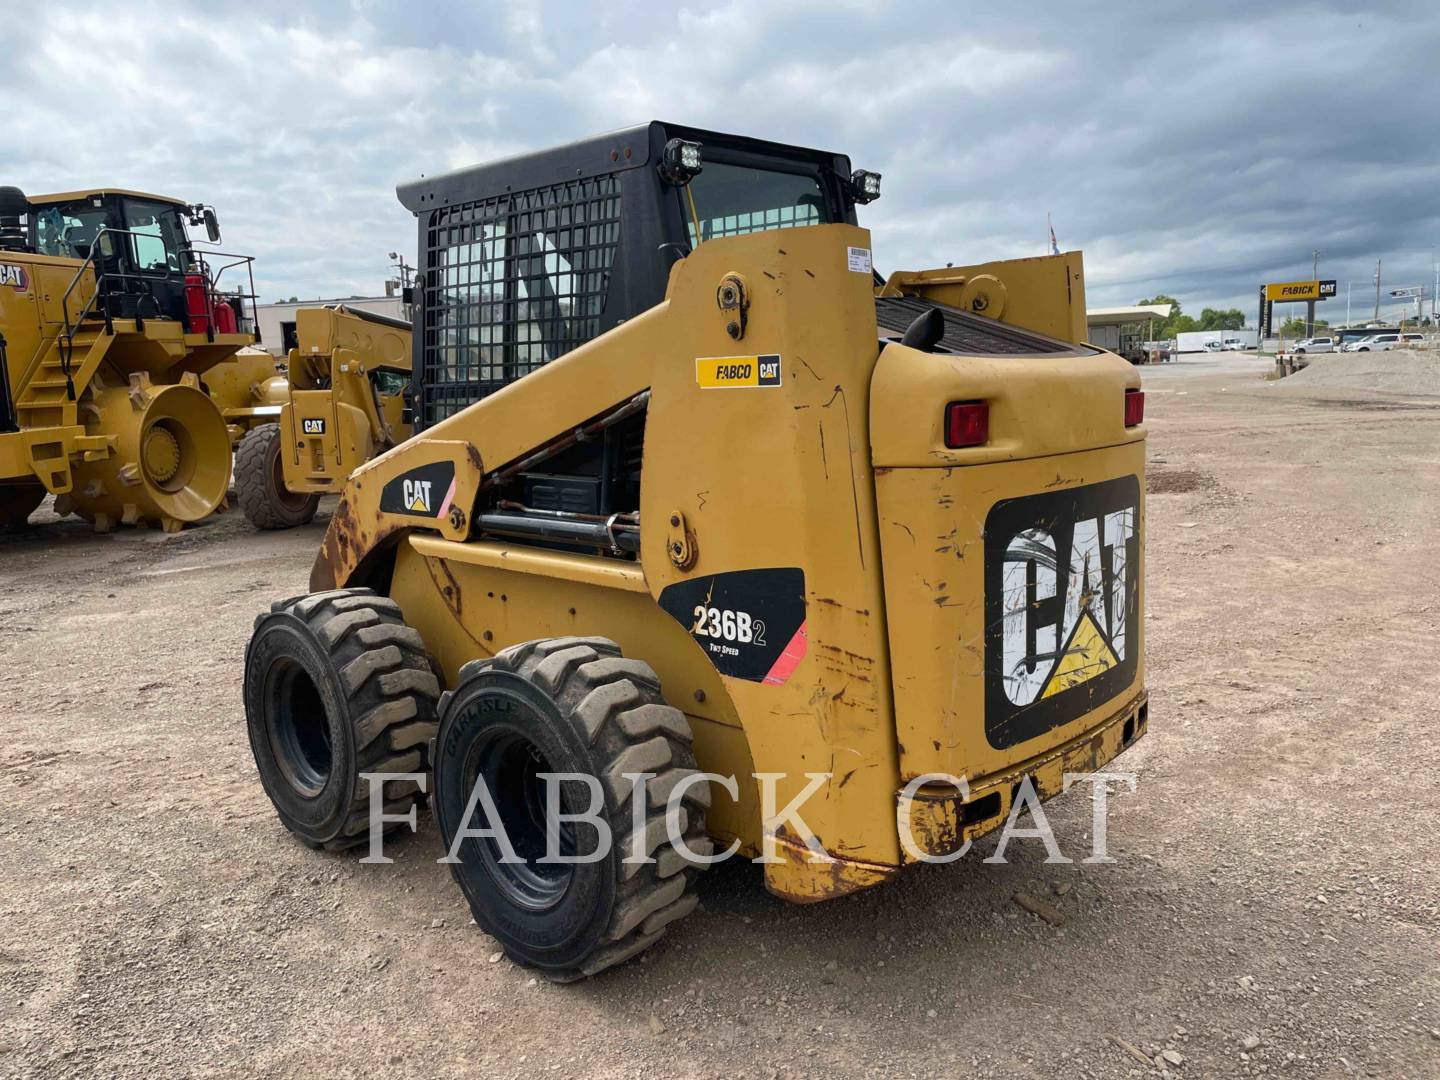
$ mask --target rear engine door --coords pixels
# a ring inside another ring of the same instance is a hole
[[[976,781],[1085,734],[1127,704],[1143,687],[1144,431],[1126,424],[1127,391],[1138,391],[1139,375],[1120,357],[1079,346],[1023,355],[964,356],[924,353],[892,343],[882,350],[871,386],[871,428],[897,727],[903,778],[939,771]],[[975,446],[946,445],[976,432],[947,432],[946,413],[952,403],[983,405],[989,428]]]

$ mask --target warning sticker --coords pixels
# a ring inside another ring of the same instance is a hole
[[[871,274],[873,269],[871,250],[859,247],[848,247],[848,269],[852,272]]]
[[[703,389],[747,388],[778,387],[782,385],[781,359],[778,354],[753,356],[707,358],[696,358],[696,376],[698,386]]]

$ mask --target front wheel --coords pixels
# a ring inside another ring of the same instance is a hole
[[[671,923],[695,908],[697,864],[683,853],[709,854],[703,821],[711,796],[704,780],[689,781],[696,771],[688,722],[681,711],[664,703],[657,676],[647,664],[623,657],[609,639],[572,637],[539,640],[506,649],[491,660],[474,662],[461,669],[458,688],[442,700],[440,728],[436,743],[434,810],[447,851],[456,854],[450,870],[470,903],[476,921],[517,962],[539,968],[554,981],[576,980],[623,962],[656,942]],[[554,785],[561,815],[552,823],[546,774],[571,774]],[[669,825],[666,820],[671,791],[686,782]],[[648,774],[641,787],[625,774]]]
[[[310,847],[340,850],[366,842],[369,836],[370,782],[361,773],[423,774],[428,743],[434,734],[439,685],[418,632],[404,624],[398,604],[365,588],[317,593],[278,603],[258,619],[246,653],[243,690],[249,739],[261,781],[285,827]],[[383,801],[386,814],[406,814],[421,798],[422,784],[413,778],[384,779]]]
[[[285,487],[282,457],[282,433],[277,424],[265,424],[250,431],[243,437],[236,451],[235,480],[238,501],[247,519],[258,529],[269,530],[298,527],[312,521],[318,507],[319,495],[293,492]]]

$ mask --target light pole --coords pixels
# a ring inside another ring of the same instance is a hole
[[[406,263],[404,257],[396,252],[389,252],[388,257],[391,261],[391,265],[396,266],[399,270],[402,289],[410,287],[414,268]]]

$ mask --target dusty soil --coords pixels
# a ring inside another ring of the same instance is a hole
[[[240,700],[241,657],[252,619],[270,600],[302,591],[321,528],[255,536],[236,513],[173,538],[136,530],[99,538],[42,512],[28,532],[0,542],[0,1074],[10,1075],[837,1076],[1174,1077],[1243,1075],[1424,1077],[1440,1074],[1440,670],[1435,643],[1440,632],[1440,400],[1347,390],[1342,401],[1261,382],[1269,363],[1238,355],[1146,369],[1151,455],[1147,602],[1151,733],[1116,763],[1139,774],[1138,791],[1116,798],[1109,831],[1115,865],[1087,865],[1090,802],[1072,794],[1047,805],[1071,865],[1047,865],[1038,841],[1014,841],[1009,866],[984,865],[985,843],[958,865],[918,869],[891,886],[809,909],[788,907],[767,896],[753,867],[736,863],[707,875],[702,908],[641,962],[575,986],[553,986],[510,964],[475,926],[443,867],[433,825],[394,847],[391,867],[311,852],[286,838],[260,789],[245,738]],[[1068,920],[1056,927],[1016,906],[1017,891],[1050,901]]]

